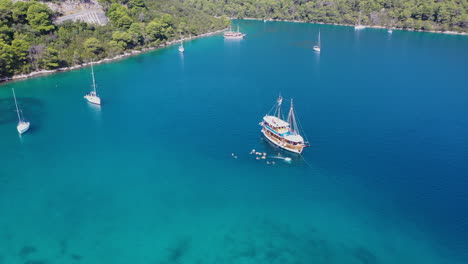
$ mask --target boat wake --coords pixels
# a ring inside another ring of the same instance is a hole
[[[293,161],[292,160],[290,157],[274,156],[269,156],[269,158],[276,159],[280,159],[289,164]]]

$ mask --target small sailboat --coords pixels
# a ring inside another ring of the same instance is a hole
[[[92,74],[92,78],[93,84],[92,83],[93,90],[84,96],[85,100],[86,98],[88,102],[98,105],[101,105],[101,100],[99,96],[97,95],[96,88],[96,84],[94,74],[93,63],[91,63]]]
[[[233,29],[230,26],[230,30],[225,32],[224,34],[224,38],[227,39],[243,39],[246,34],[240,32],[239,29],[239,24],[238,27],[237,32],[231,30]]]
[[[313,50],[319,53],[320,53],[321,49],[320,38],[320,30],[318,36],[318,41],[317,45],[313,46]]]
[[[20,135],[24,133],[28,130],[30,126],[30,122],[24,121],[21,114],[22,113],[18,106],[15,94],[13,87],[12,89],[17,113],[19,122],[18,120],[17,130]]]
[[[360,30],[365,28],[365,26],[363,25],[361,25],[361,19],[362,11],[360,11],[359,16],[358,24],[354,26],[355,31],[356,30]]]
[[[259,123],[262,127],[261,131],[266,138],[274,144],[286,150],[296,153],[302,153],[303,149],[308,146],[301,135],[300,136],[299,128],[297,125],[292,99],[287,121],[281,119],[281,106],[283,98],[279,96],[275,112],[271,115],[268,114],[264,116],[262,121]]]
[[[183,41],[181,38],[180,44],[178,48],[178,49],[180,53],[184,53],[184,50]]]
[[[390,34],[394,33],[393,32],[392,28],[388,28],[388,33]]]

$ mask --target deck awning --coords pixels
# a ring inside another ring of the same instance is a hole
[[[285,139],[289,141],[294,142],[300,143],[303,142],[303,137],[299,135],[288,135],[284,137]]]
[[[287,127],[289,127],[289,123],[274,116],[268,116],[268,115],[263,118],[263,119],[268,125],[274,128]]]

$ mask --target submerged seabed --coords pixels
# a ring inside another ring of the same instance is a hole
[[[466,87],[466,38],[396,31],[389,37],[384,30],[367,30],[356,32],[351,28],[274,22],[243,21],[240,29],[248,34],[245,40],[227,43],[220,36],[184,43],[186,51],[183,55],[171,47],[114,63],[95,66],[96,80],[104,102],[101,108],[87,104],[82,97],[90,88],[90,71],[85,69],[0,86],[0,264],[107,263],[283,263],[354,263],[358,264],[389,263],[467,263],[467,255],[466,176],[468,158]],[[286,98],[294,97],[297,114],[313,146],[304,151],[304,159],[281,151],[261,139],[258,123],[280,93]],[[16,114],[10,96],[10,87],[15,88],[24,115],[32,122],[31,131],[21,137],[16,134]],[[317,57],[310,48],[320,27],[323,52]],[[253,148],[268,155],[269,165],[249,154]],[[271,157],[279,154],[292,157],[292,165]],[[433,54],[431,45],[451,47]]]
[[[238,160],[215,165],[216,160],[203,161],[198,159],[187,161],[184,168],[180,168],[183,164],[174,161],[175,156],[170,160],[164,160],[167,166],[175,171],[160,173],[157,167],[126,169],[118,165],[108,171],[115,179],[105,176],[93,179],[84,175],[89,166],[84,169],[52,177],[35,172],[26,180],[2,178],[2,184],[9,186],[7,192],[2,192],[2,211],[7,212],[0,221],[1,254],[3,263],[312,263],[413,263],[422,261],[426,263],[458,263],[443,257],[443,253],[426,235],[415,230],[404,230],[405,224],[394,219],[384,219],[358,205],[345,201],[343,196],[322,181],[324,176],[314,169],[308,171],[307,176],[316,178],[316,185],[301,186],[306,180],[301,177],[291,177],[287,180],[278,176],[268,177],[268,173],[280,170],[286,175],[290,170],[282,167],[257,169],[259,164],[253,162],[244,169],[238,169]],[[105,158],[99,162],[110,167],[116,161]],[[225,172],[221,175],[207,175],[205,171]],[[261,176],[254,176],[249,170],[256,170]],[[344,187],[338,183],[336,189],[342,191]],[[63,167],[69,167],[73,162],[68,161]],[[150,158],[140,163],[152,163]],[[296,170],[296,175],[306,175]],[[189,175],[198,175],[196,180]]]

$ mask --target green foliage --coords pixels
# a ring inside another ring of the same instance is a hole
[[[151,42],[151,41],[160,40],[165,40],[170,38],[174,36],[174,31],[171,25],[172,20],[172,16],[168,16],[164,15],[161,19],[155,19],[148,24],[146,28],[147,39]]]
[[[55,27],[52,23],[51,16],[52,16],[52,12],[46,5],[38,3],[32,3],[27,10],[26,17],[27,20],[33,29],[41,33],[45,33],[51,31],[55,29]]]
[[[130,8],[141,7],[141,8],[145,7],[144,1],[142,0],[130,0],[128,4],[128,5]]]
[[[33,70],[52,69],[104,58],[121,54],[127,50],[155,46],[174,39],[176,33],[183,35],[204,33],[211,30],[223,28],[229,18],[217,19],[178,1],[164,0],[99,0],[106,10],[110,23],[104,26],[91,25],[81,22],[66,21],[56,27],[52,22],[54,13],[44,4],[34,1],[25,2],[19,1],[13,4],[11,0],[0,0],[0,79],[20,73],[27,73]]]
[[[124,52],[124,48],[116,41],[114,40],[112,40],[108,42],[107,47],[107,51],[108,51],[110,55],[115,55],[120,54]]]
[[[93,37],[90,37],[85,41],[83,45],[85,54],[89,56],[87,57],[93,57],[102,53],[104,50],[100,42],[97,38]]]
[[[0,22],[1,22],[5,24],[10,24],[12,19],[12,13],[13,5],[11,1],[7,0],[0,0]]]
[[[23,72],[27,72],[30,68],[28,64],[28,59],[30,43],[22,38],[18,37],[13,40],[11,44],[13,54],[15,63],[14,65],[15,71],[16,72],[22,73]]]
[[[328,1],[310,0],[231,0],[227,1],[209,0],[98,0],[104,7],[110,22],[105,26],[91,25],[81,22],[66,21],[56,26],[51,22],[54,14],[46,5],[33,1],[24,2],[20,1],[14,3],[10,0],[0,0],[0,78],[42,69],[53,69],[121,54],[127,50],[156,46],[183,36],[194,35],[228,27],[231,22],[229,17],[247,17],[298,20],[314,22],[356,24],[361,9],[363,24],[393,26],[411,29],[468,31],[468,2],[464,0],[371,0],[361,1],[339,0]]]
[[[14,22],[17,23],[26,24],[27,22],[26,17],[27,19],[27,13],[29,6],[34,2],[25,2],[19,1],[15,3],[12,12],[12,17]]]
[[[13,33],[13,32],[9,26],[5,24],[3,23],[5,22],[0,22],[0,40],[5,40],[3,41],[9,42],[11,40]]]
[[[359,16],[359,11],[362,11],[362,24],[400,27],[414,29],[449,30],[468,32],[468,2],[464,0],[392,0],[388,1],[378,0],[355,1],[343,0],[324,1],[320,0],[231,0],[227,1],[211,0],[184,0],[189,5],[216,16],[227,15],[231,17],[243,18],[247,17],[263,19],[267,18],[285,20],[300,20],[308,22],[314,22],[348,24],[356,24]]]
[[[112,40],[113,40],[124,50],[133,46],[133,42],[132,37],[129,33],[122,31],[115,31],[112,36]]]
[[[14,65],[14,55],[12,47],[6,43],[2,40],[0,40],[0,77],[4,77],[13,75]]]
[[[117,28],[122,29],[128,29],[132,23],[133,21],[131,17],[129,16],[129,12],[127,8],[119,4],[115,3],[113,3],[110,8],[107,14],[110,20]]]
[[[144,43],[144,39],[142,29],[142,24],[138,23],[132,23],[128,31],[136,46],[137,45],[141,45]]]
[[[55,49],[50,47],[48,47],[44,53],[43,52],[41,63],[42,67],[49,70],[58,68],[60,65],[60,61],[58,57],[59,52]]]
[[[221,17],[222,22],[224,27],[226,28],[230,26],[231,25],[231,21],[224,13]]]

